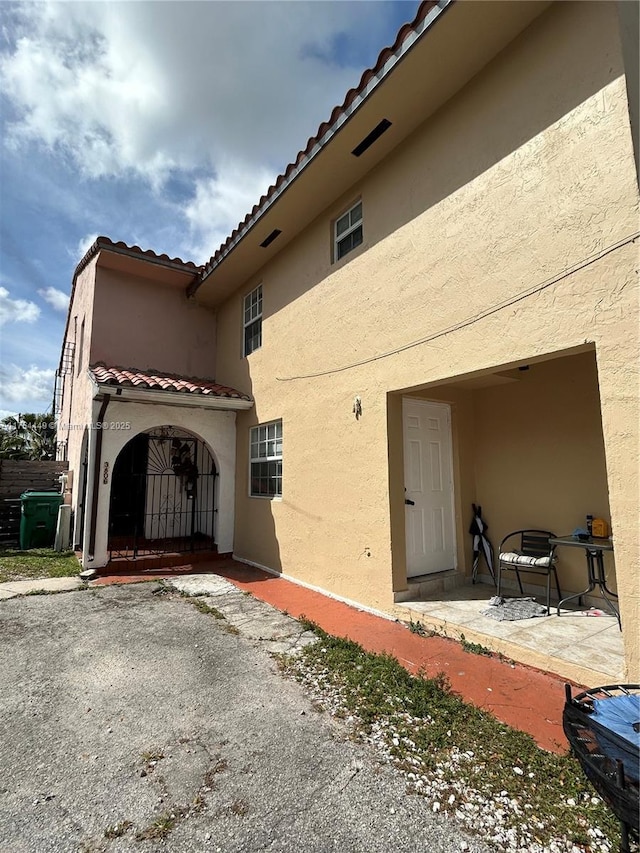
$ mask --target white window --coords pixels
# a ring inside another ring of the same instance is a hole
[[[363,240],[363,228],[362,203],[360,201],[335,221],[334,232],[334,260],[338,261],[353,249],[362,244]]]
[[[262,286],[260,285],[254,290],[245,296],[244,301],[244,317],[243,322],[244,334],[243,355],[247,356],[262,345]]]
[[[251,428],[250,433],[250,495],[254,497],[266,497],[270,498],[282,496],[282,420],[277,420],[272,422]]]

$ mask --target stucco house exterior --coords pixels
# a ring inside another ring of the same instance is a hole
[[[59,447],[71,469],[76,541],[86,566],[104,567],[118,546],[192,548],[195,542],[365,607],[398,616],[406,601],[469,582],[472,559],[469,525],[472,504],[482,504],[495,544],[509,531],[529,526],[568,535],[591,513],[610,522],[616,552],[607,555],[608,582],[618,593],[627,680],[640,678],[640,591],[638,517],[638,178],[631,128],[637,121],[617,5],[607,2],[440,3],[426,2],[267,192],[205,266],[196,265],[100,237],[77,266],[58,378]],[[564,595],[585,586],[584,553],[565,548],[557,566]],[[127,519],[118,530],[117,506]]]

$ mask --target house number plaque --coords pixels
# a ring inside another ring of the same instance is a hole
[[[105,461],[103,469],[103,484],[108,484],[109,474],[109,463]]]

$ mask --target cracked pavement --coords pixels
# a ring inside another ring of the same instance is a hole
[[[487,851],[482,841],[465,835],[455,823],[431,812],[421,798],[405,794],[405,781],[366,746],[349,740],[347,727],[316,710],[297,683],[281,676],[269,652],[293,652],[315,639],[297,621],[243,593],[221,577],[201,576],[175,578],[171,582],[99,587],[52,596],[32,596],[0,601],[0,852],[5,853],[93,853],[137,850],[242,852],[295,850],[310,853],[372,851]],[[200,611],[179,591],[220,611],[224,620]]]
[[[186,596],[197,597],[207,605],[216,609],[224,615],[226,621],[248,639],[259,640],[267,652],[294,654],[306,645],[316,641],[316,635],[310,631],[304,631],[297,620],[242,591],[229,581],[219,576],[211,574],[187,575],[165,580],[166,586],[177,590]]]

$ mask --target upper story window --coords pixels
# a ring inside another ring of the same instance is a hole
[[[244,317],[243,321],[244,335],[243,353],[245,357],[262,346],[262,284],[244,297]]]
[[[359,202],[335,221],[334,228],[334,259],[337,261],[344,257],[350,251],[363,243],[363,227],[362,202]]]

